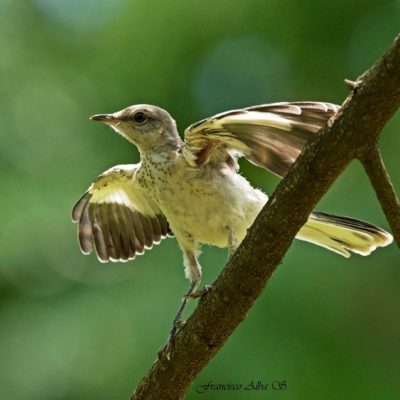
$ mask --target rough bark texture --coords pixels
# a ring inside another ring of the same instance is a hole
[[[281,182],[268,203],[257,218],[244,241],[215,282],[212,289],[200,302],[193,314],[178,334],[169,361],[162,356],[157,360],[140,383],[131,399],[136,400],[142,399],[149,400],[155,399],[172,400],[182,399],[197,374],[214,356],[240,322],[244,320],[249,309],[262,292],[271,275],[280,263],[299,229],[306,221],[310,213],[333,182],[353,159],[362,157],[376,141],[381,129],[400,105],[400,35],[388,51],[352,87],[352,91],[333,121],[313,140],[307,144],[306,148],[288,174]],[[380,201],[386,202],[386,196],[379,196]]]

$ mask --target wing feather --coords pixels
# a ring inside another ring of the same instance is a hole
[[[137,242],[137,247],[139,254],[143,254],[145,247],[145,241],[144,230],[141,219],[139,215],[140,214],[133,212],[135,213],[131,213],[131,220],[132,220],[135,231],[136,238]]]
[[[81,250],[85,254],[89,254],[95,251],[100,262],[115,261],[127,261],[144,252],[144,248],[150,249],[154,244],[158,244],[162,239],[172,234],[166,219],[157,206],[142,189],[134,176],[139,165],[120,165],[110,169],[98,177],[73,208],[72,215],[73,222],[78,223],[78,238]]]
[[[294,102],[292,103],[273,103],[225,112],[191,125],[185,132],[185,145],[183,152],[188,162],[194,167],[209,163],[213,164],[226,163],[231,163],[232,157],[239,155],[245,156],[250,162],[267,169],[280,176],[284,176],[303,149],[308,140],[319,131],[338,110],[338,106],[329,103],[317,102]]]
[[[149,249],[152,247],[153,243],[153,232],[151,224],[147,217],[141,214],[139,214],[142,223],[144,235],[145,245],[145,247]]]
[[[78,236],[81,249],[84,254],[89,254],[93,251],[92,230],[92,226],[90,222],[89,211],[87,205],[82,211],[81,216],[79,221]]]
[[[90,221],[92,226],[93,236],[96,252],[98,255],[99,259],[103,261],[107,261],[109,257],[108,251],[108,247],[107,243],[109,243],[108,232],[103,229],[101,222],[100,211],[100,207],[90,207],[89,210]]]
[[[160,226],[158,218],[154,218],[149,220],[152,225],[153,235],[154,243],[159,243],[161,239],[162,235],[161,226]]]

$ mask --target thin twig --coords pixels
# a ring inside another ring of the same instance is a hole
[[[378,147],[374,145],[366,151],[360,158],[360,160],[368,176],[383,210],[392,230],[393,236],[398,246],[400,247],[400,203],[386,169]]]
[[[361,82],[359,81],[355,81],[347,79],[345,79],[344,82],[348,89],[352,91],[356,91]]]

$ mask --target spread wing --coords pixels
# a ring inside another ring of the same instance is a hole
[[[119,165],[108,170],[97,178],[74,207],[72,213],[72,221],[78,224],[78,237],[81,250],[84,254],[89,254],[95,251],[99,260],[103,262],[112,261],[126,261],[134,258],[159,242],[168,235],[172,235],[167,220],[156,205],[143,191],[137,181],[135,175],[138,165]]]
[[[339,107],[333,104],[320,102],[286,102],[284,103],[275,103],[234,110],[219,114],[191,125],[185,132],[185,146],[183,150],[186,160],[194,167],[209,163],[216,164],[226,162],[230,164],[235,163],[236,156],[245,156],[250,162],[267,169],[280,176],[285,175],[302,150],[307,141],[325,125],[330,117],[335,114]]]

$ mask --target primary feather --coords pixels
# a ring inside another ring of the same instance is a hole
[[[172,235],[165,217],[151,198],[149,198],[136,181],[135,173],[139,165],[120,165],[112,168],[101,174],[77,203],[73,209],[72,216],[73,221],[78,223],[78,237],[81,249],[85,255],[95,251],[101,262],[112,261],[128,261],[138,255],[143,254],[144,250],[152,248],[153,244],[157,244],[168,235]]]
[[[338,106],[329,103],[315,102],[296,102],[292,103],[277,103],[255,106],[222,113],[196,123],[185,130],[185,145],[183,151],[185,157],[191,165],[196,166],[207,164],[217,164],[228,160],[236,155],[243,155],[251,162],[281,176],[285,175],[302,150],[307,141],[322,128],[337,110]]]

